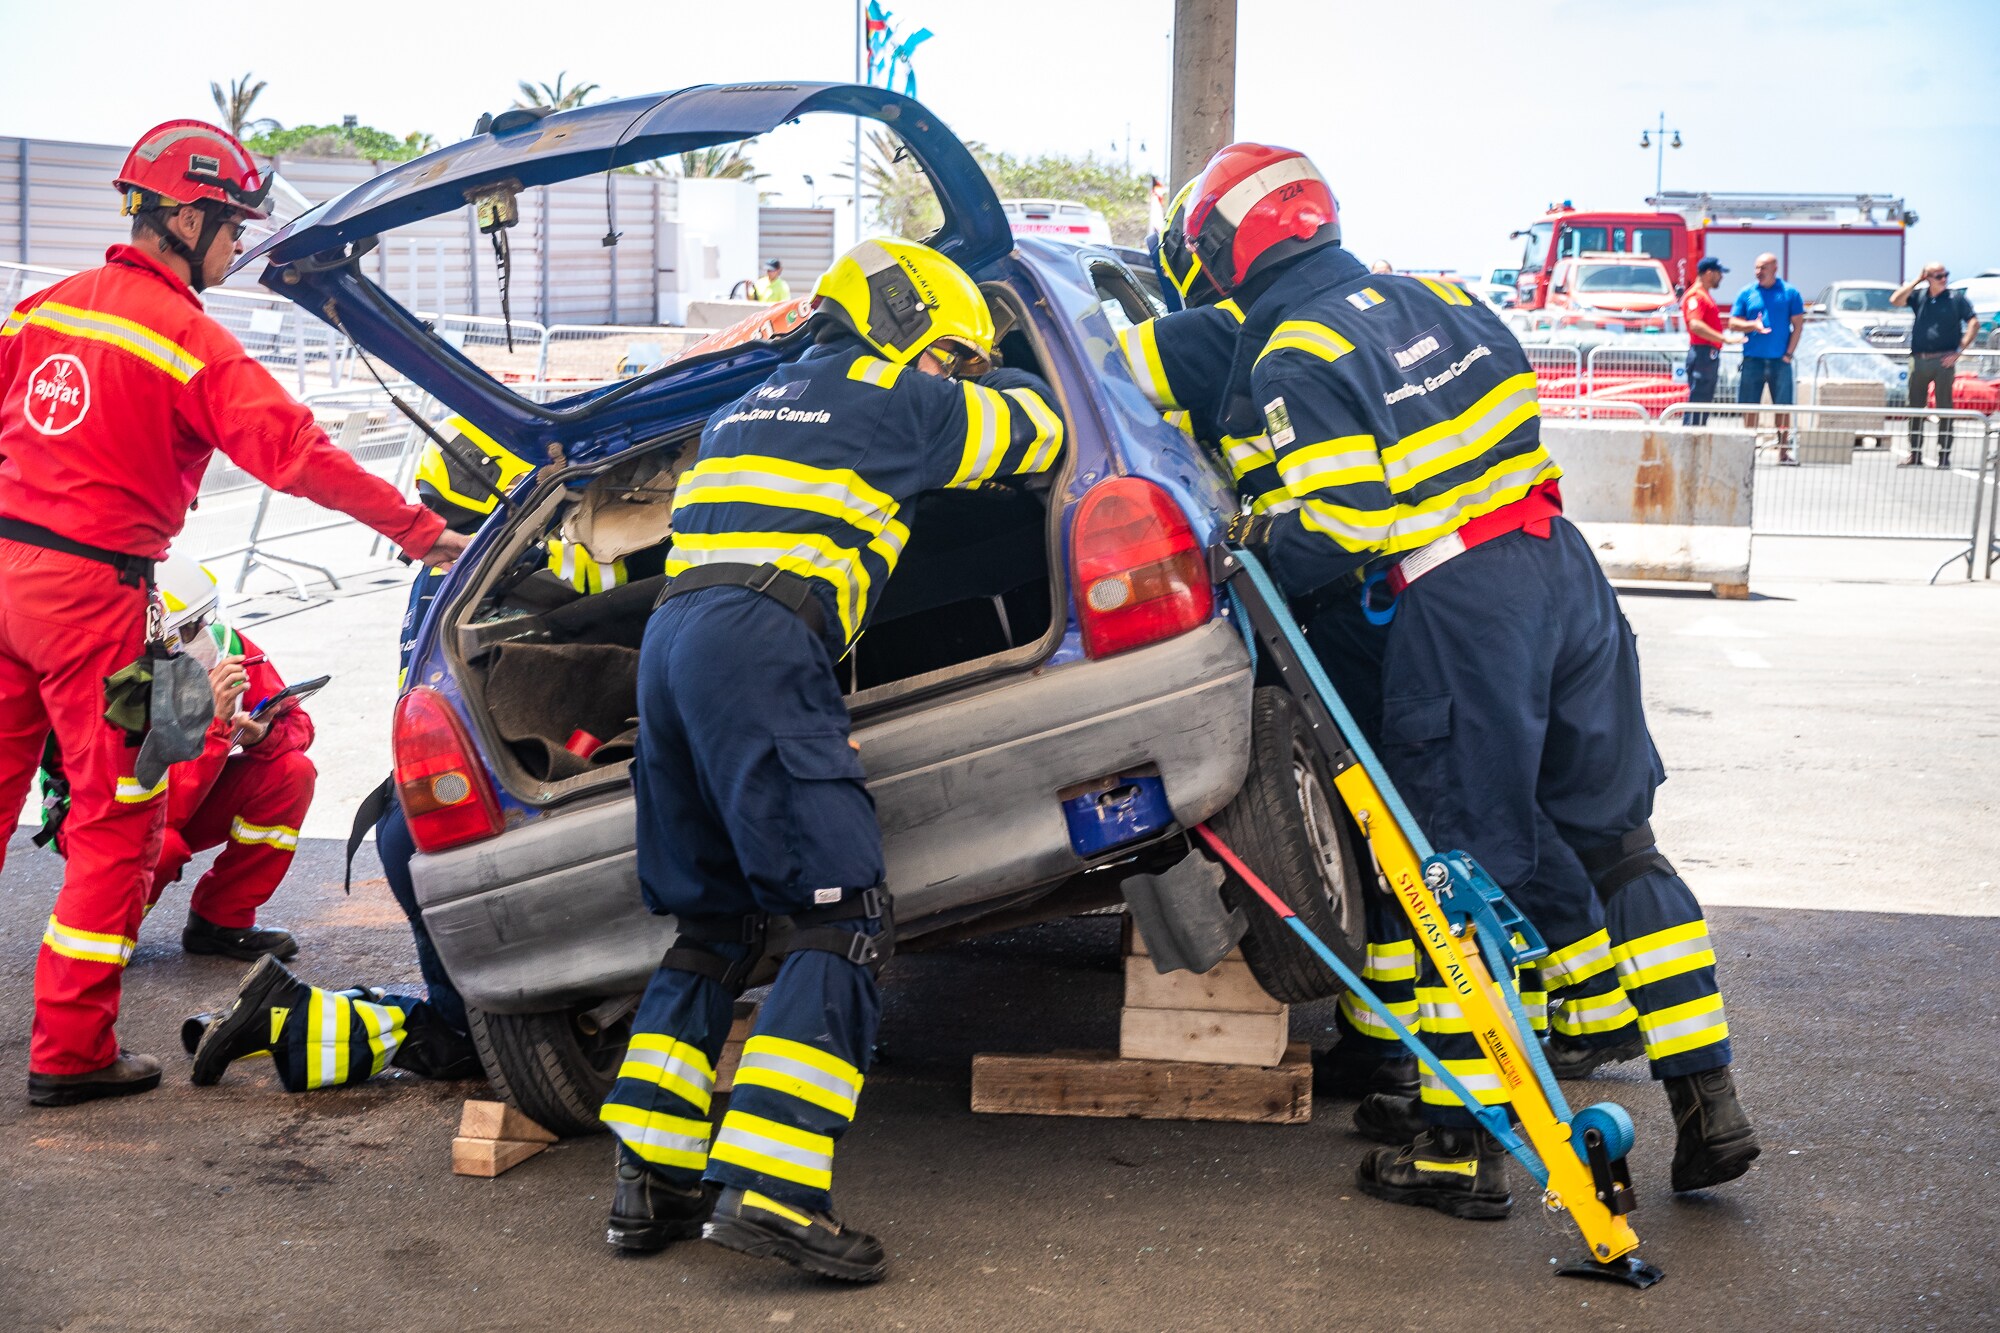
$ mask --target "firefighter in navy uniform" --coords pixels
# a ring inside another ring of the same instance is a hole
[[[878,828],[834,667],[859,636],[910,535],[900,510],[917,493],[1043,472],[1056,461],[1064,436],[1047,387],[1018,370],[968,376],[992,355],[993,320],[977,285],[943,255],[912,242],[866,241],[840,259],[815,286],[815,346],[709,421],[694,465],[678,481],[668,586],[645,631],[639,675],[640,735],[634,764],[639,878],[650,910],[676,916],[680,933],[645,993],[625,1060],[600,1114],[620,1140],[609,1242],[625,1250],[655,1250],[692,1235],[847,1281],[876,1281],[885,1272],[881,1244],[836,1219],[830,1197],[834,1146],[851,1123],[880,1017],[875,971],[894,945]],[[751,967],[766,953],[783,960],[737,1069],[730,1107],[710,1145],[709,1114],[716,1062]]]
[[[1154,264],[1182,303],[1182,309],[1120,331],[1118,340],[1133,380],[1167,419],[1219,454],[1235,483],[1241,505],[1250,514],[1278,514],[1296,508],[1266,434],[1254,424],[1238,436],[1224,429],[1225,399],[1245,313],[1201,276],[1201,262],[1187,244],[1183,221],[1197,181],[1190,181],[1175,197],[1167,211]],[[1317,658],[1373,744],[1379,724],[1383,630],[1362,611],[1360,579],[1342,579],[1292,603]],[[1416,1063],[1372,1009],[1344,993],[1336,1013],[1341,1038],[1331,1049],[1314,1052],[1314,1092],[1327,1097],[1361,1098],[1373,1092],[1405,1100],[1418,1094]],[[1368,938],[1363,977],[1405,1025],[1417,1025],[1415,944],[1400,908],[1373,881],[1362,887]]]
[[[1741,1176],[1759,1149],[1730,1077],[1730,1042],[1701,907],[1654,845],[1647,820],[1663,771],[1644,722],[1635,641],[1587,543],[1561,515],[1557,466],[1541,446],[1535,378],[1515,340],[1485,306],[1444,282],[1370,273],[1341,246],[1334,196],[1309,160],[1291,151],[1246,143],[1221,150],[1204,171],[1184,225],[1209,280],[1246,310],[1230,396],[1260,416],[1297,510],[1238,517],[1231,536],[1266,555],[1288,593],[1308,593],[1363,568],[1384,570],[1396,605],[1384,652],[1381,756],[1434,844],[1470,851],[1514,898],[1555,950],[1541,968],[1563,1009],[1607,1026],[1554,1039],[1567,1047],[1605,1049],[1627,1039],[1629,1000],[1655,1077],[1664,1080],[1678,1128],[1672,1186],[1695,1190]],[[1359,1168],[1360,1187],[1375,1196],[1468,1217],[1504,1217],[1510,1206],[1500,1148],[1444,1090],[1423,1080],[1424,1130],[1408,1148],[1377,1150]],[[1423,1025],[1451,1069],[1482,1099],[1504,1102],[1501,1086],[1444,987],[1419,985]]]

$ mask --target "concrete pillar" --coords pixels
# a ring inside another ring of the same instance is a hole
[[[1169,191],[1177,190],[1207,163],[1210,157],[1234,138],[1237,0],[1175,0],[1171,139]]]

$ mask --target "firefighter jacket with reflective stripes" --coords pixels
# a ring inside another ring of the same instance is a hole
[[[1168,421],[1221,452],[1242,500],[1253,513],[1282,511],[1296,506],[1285,489],[1264,434],[1231,435],[1221,427],[1224,399],[1244,314],[1233,300],[1212,306],[1187,308],[1122,330],[1117,336],[1134,380]]]
[[[1467,521],[1523,498],[1531,489],[1562,474],[1541,444],[1536,377],[1514,336],[1488,307],[1449,283],[1397,275],[1370,275],[1340,247],[1328,247],[1289,264],[1249,311],[1238,357],[1238,383],[1247,359],[1250,403],[1262,419],[1286,487],[1299,506],[1274,522],[1269,553],[1279,578],[1293,595],[1309,592],[1382,557],[1405,555],[1453,532]]]
[[[414,558],[426,554],[444,528],[443,519],[412,503],[333,445],[302,406],[203,309],[193,290],[135,246],[115,245],[102,266],[65,279],[23,301],[0,324],[0,516],[35,523],[77,542],[142,557],[159,559],[182,528],[212,454],[217,448],[260,482],[348,514],[388,537]]]
[[[665,570],[672,577],[697,564],[767,564],[824,583],[840,641],[850,645],[864,628],[872,605],[896,566],[911,533],[899,513],[912,497],[930,489],[973,487],[1050,468],[1060,452],[1065,432],[1046,384],[1024,372],[1000,369],[976,381],[939,378],[880,359],[858,338],[846,337],[814,347],[712,417],[704,429],[697,462],[678,480],[673,513],[674,541]]]
[[[229,718],[218,713],[205,732],[203,754],[169,767],[169,825],[175,827],[183,826],[205,799],[235,749],[231,739],[236,728]],[[286,703],[261,742],[240,749],[241,756],[251,761],[269,762],[290,752],[307,750],[316,735],[313,722],[298,702]],[[286,683],[269,660],[247,666],[248,686],[238,706],[245,713],[252,712],[259,703],[283,690]],[[224,654],[249,658],[262,655],[260,649],[249,640],[229,630],[229,642],[223,648]]]

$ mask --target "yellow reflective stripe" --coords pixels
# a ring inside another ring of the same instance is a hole
[[[1540,417],[1539,402],[1531,386],[1499,404],[1506,409],[1477,424],[1481,429],[1464,436],[1449,436],[1436,441],[1431,448],[1415,451],[1409,449],[1405,440],[1385,453],[1383,459],[1392,490],[1399,494],[1406,493],[1422,482],[1478,458],[1528,421]]]
[[[885,389],[892,388],[903,371],[904,366],[876,358],[864,356],[857,359],[850,367],[848,373],[849,379],[870,384]]]
[[[120,316],[47,301],[27,311],[19,324],[9,321],[8,334],[32,323],[72,337],[98,341],[130,353],[185,384],[204,368],[205,363],[181,346],[142,325]]]
[[[709,1126],[707,1121],[681,1117],[616,1103],[607,1103],[600,1109],[599,1118],[634,1153],[650,1164],[702,1171],[707,1167]]]
[[[846,638],[852,640],[867,598],[870,579],[858,552],[817,533],[763,532],[704,534],[682,532],[677,535],[664,571],[671,577],[696,564],[728,563],[769,564],[804,577],[819,578],[831,584],[836,592],[837,610]]]
[[[1538,384],[1534,372],[1530,371],[1507,378],[1457,415],[1424,428],[1386,446],[1380,451],[1385,463],[1394,463],[1434,442],[1463,433],[1466,428],[1478,421],[1498,405],[1525,390],[1532,396]]]
[[[759,1033],[746,1041],[735,1077],[736,1086],[760,1086],[796,1098],[851,1120],[863,1079],[859,1069],[836,1056],[809,1045]]]
[[[1413,939],[1383,944],[1367,944],[1363,979],[1381,981],[1414,980],[1417,974],[1416,947]]]
[[[1257,358],[1258,362],[1274,352],[1284,350],[1296,350],[1304,352],[1330,363],[1355,349],[1352,343],[1328,326],[1314,321],[1288,320],[1279,324]]]
[[[1292,494],[1303,499],[1316,492],[1344,485],[1385,480],[1383,460],[1377,451],[1375,436],[1362,434],[1339,437],[1290,450],[1278,459],[1279,470]]]
[[[771,1198],[757,1191],[745,1190],[743,1196],[744,1204],[782,1217],[801,1227],[810,1227],[813,1221],[808,1215]]]
[[[1504,1104],[1509,1100],[1501,1078],[1488,1059],[1482,1056],[1463,1060],[1441,1060],[1445,1069],[1463,1083],[1482,1105]],[[1429,1065],[1420,1065],[1420,1097],[1425,1104],[1448,1106],[1462,1105],[1458,1099],[1430,1070]]]
[[[886,538],[899,556],[909,537],[908,527],[897,521],[898,501],[870,484],[853,470],[820,468],[773,456],[748,454],[706,459],[687,471],[676,485],[674,511],[690,503],[747,503],[810,512],[836,518],[878,538]]]
[[[1276,464],[1276,454],[1270,449],[1268,435],[1260,435],[1253,437],[1225,437],[1221,443],[1223,453],[1235,480],[1240,481],[1255,468]]]
[[[1232,298],[1217,302],[1215,308],[1230,314],[1240,325],[1246,317],[1243,311],[1236,301]]]
[[[128,963],[136,943],[133,938],[119,934],[87,931],[63,925],[53,913],[48,921],[42,941],[54,953],[76,960],[122,967]]]
[[[1166,372],[1158,350],[1156,320],[1148,320],[1140,324],[1120,331],[1117,336],[1133,378],[1155,408],[1165,411],[1181,407]]]
[[[402,1043],[403,1031],[407,1016],[401,1008],[364,1001],[353,1001],[353,1009],[361,1018],[367,1034],[370,1052],[370,1076],[380,1073]]]
[[[1613,953],[1621,985],[1629,989],[1713,965],[1716,961],[1704,921],[1698,920],[1647,935],[1614,948]]]
[[[308,1089],[344,1085],[349,1075],[352,1002],[344,995],[313,988],[309,997],[305,1051],[307,1064],[306,1085]]]
[[[967,431],[964,450],[959,467],[947,485],[952,487],[988,480],[994,476],[1007,449],[1011,433],[1011,416],[1007,397],[968,380],[961,383],[967,415]]]
[[[1465,306],[1471,303],[1469,295],[1455,285],[1426,277],[1418,277],[1418,281],[1448,304]]]
[[[1477,1174],[1477,1160],[1439,1160],[1415,1158],[1412,1164],[1417,1170],[1432,1173],[1446,1173],[1471,1177]]]
[[[1025,388],[1014,388],[1001,391],[1003,396],[1012,400],[1021,407],[1036,430],[1024,448],[1022,462],[1016,474],[1027,475],[1043,471],[1052,463],[1059,452],[1065,437],[1061,420],[1035,390]]]
[[[1362,511],[1316,499],[1307,499],[1302,503],[1301,518],[1307,528],[1332,539],[1344,549],[1355,552],[1372,550],[1382,546],[1388,539],[1395,517],[1395,509]]]
[[[1567,1035],[1597,1034],[1621,1030],[1631,1025],[1639,1015],[1621,990],[1587,1000],[1570,1000],[1558,1007],[1552,1017],[1555,1031]]]
[[[708,1113],[712,1099],[714,1072],[704,1052],[699,1048],[669,1036],[638,1032],[632,1037],[617,1075],[618,1079],[632,1079],[660,1087],[682,1098],[702,1114]]]
[[[1300,507],[1301,502],[1292,496],[1289,491],[1281,486],[1250,498],[1249,503],[1252,513],[1277,513],[1288,512]]]
[[[1600,929],[1561,949],[1553,951],[1537,964],[1542,982],[1550,990],[1579,983],[1603,972],[1613,965],[1610,942],[1607,930]]]
[[[1563,473],[1540,447],[1524,460],[1505,460],[1481,476],[1416,507],[1402,507],[1383,548],[1387,554],[1413,550],[1457,530],[1468,521],[1520,500],[1538,485],[1559,478]]]
[[[1365,1035],[1386,1040],[1398,1040],[1394,1030],[1371,1008],[1349,993],[1342,996],[1339,1007],[1351,1025]],[[1407,1028],[1415,1029],[1418,1025],[1419,1009],[1417,1001],[1386,1001],[1386,1007]]]
[[[229,835],[231,840],[248,845],[269,845],[286,852],[296,850],[299,838],[299,829],[287,826],[259,826],[247,823],[240,815],[232,820]]]
[[[726,1115],[711,1151],[712,1158],[772,1177],[819,1189],[830,1189],[833,1143],[830,1137],[805,1131],[732,1108]]]
[[[1729,1034],[1721,994],[1710,994],[1682,1004],[1638,1017],[1649,1059],[1658,1060],[1725,1040]]]
[[[1167,423],[1192,438],[1194,432],[1190,413],[1184,410],[1177,410],[1164,413],[1164,418]]]
[[[118,781],[115,793],[115,800],[119,803],[133,804],[142,803],[154,799],[166,791],[168,784],[168,777],[164,774],[157,783],[149,788],[141,787],[134,776],[123,776]]]

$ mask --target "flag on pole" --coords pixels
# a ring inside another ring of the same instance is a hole
[[[916,97],[917,83],[912,63],[914,52],[934,35],[928,28],[919,28],[905,37],[901,37],[892,21],[893,13],[883,8],[878,0],[868,0],[864,26],[867,49],[866,82],[912,97]]]

